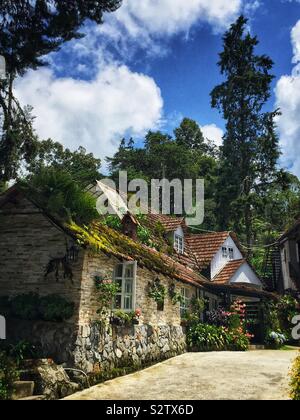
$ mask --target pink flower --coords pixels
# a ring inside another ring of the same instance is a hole
[[[142,313],[141,309],[136,309],[135,313],[136,317],[140,318],[139,317],[143,314]]]

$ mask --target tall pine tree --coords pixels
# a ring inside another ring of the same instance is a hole
[[[245,237],[248,246],[251,247],[253,236],[253,222],[260,195],[265,187],[271,182],[276,174],[276,163],[279,156],[278,139],[276,135],[274,119],[278,112],[265,112],[265,105],[270,98],[271,90],[271,83],[274,77],[271,73],[273,62],[267,55],[256,55],[255,49],[260,41],[246,32],[247,19],[242,16],[231,27],[223,38],[224,44],[224,49],[220,56],[219,67],[226,80],[211,92],[212,107],[219,109],[226,121],[226,132],[221,153],[220,173],[218,195],[218,213],[220,228],[225,229],[232,227]]]

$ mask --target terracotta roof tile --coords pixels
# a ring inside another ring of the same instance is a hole
[[[228,264],[216,275],[214,279],[213,278],[214,283],[223,284],[228,284],[233,276],[236,272],[243,264],[247,262],[245,259],[241,259],[243,260],[237,260],[228,262]]]
[[[160,214],[153,214],[151,213],[146,216],[151,224],[160,223],[164,228],[166,232],[170,232],[175,231],[178,227],[182,226],[185,230],[186,226],[184,217],[179,218]]]
[[[202,267],[202,268],[206,268],[212,260],[215,255],[222,245],[226,240],[230,234],[230,232],[222,232],[218,233],[200,234],[191,235],[186,237],[186,243],[191,253],[194,254],[198,262],[198,265]]]

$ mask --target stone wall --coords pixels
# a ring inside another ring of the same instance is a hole
[[[75,365],[87,372],[101,373],[106,372],[119,367],[134,367],[138,368],[144,365],[164,360],[171,357],[184,353],[186,350],[186,339],[182,327],[178,326],[166,325],[155,326],[149,325],[144,325],[128,327],[109,327],[103,330],[96,322],[88,326],[82,327],[81,333],[78,337],[76,344],[75,357]]]

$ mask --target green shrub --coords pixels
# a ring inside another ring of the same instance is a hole
[[[287,341],[293,341],[292,334],[293,325],[292,322],[293,317],[299,313],[299,305],[296,299],[289,295],[285,295],[275,302],[266,302],[263,307],[264,317],[264,326],[265,344],[269,345],[269,338],[271,333],[275,333],[280,335],[284,335]]]
[[[221,351],[225,349],[228,343],[226,341],[227,337],[223,328],[211,325],[201,324],[195,324],[189,328],[187,338],[189,346],[194,349],[200,351]]]
[[[249,335],[247,334],[240,328],[233,330],[229,330],[223,327],[198,323],[199,324],[194,323],[188,328],[187,339],[189,347],[197,351],[246,351],[249,346]]]
[[[9,299],[7,296],[1,296],[0,299],[0,314],[7,317],[10,315],[11,311],[11,307]]]
[[[8,314],[15,318],[23,320],[39,320],[55,322],[61,322],[72,317],[74,313],[74,304],[57,295],[49,295],[45,297],[40,297],[36,294],[31,293],[17,296],[10,300],[6,299],[3,299],[3,304],[5,304],[6,310],[3,314]]]
[[[60,322],[69,319],[73,316],[74,312],[74,304],[65,300],[65,299],[58,295],[51,295],[40,298],[39,303],[39,312],[41,319],[45,321]]]
[[[291,398],[294,400],[300,401],[300,353],[299,355],[294,362],[293,367],[291,373],[291,380],[290,384],[291,388]]]
[[[0,400],[10,400],[13,392],[13,383],[17,380],[19,376],[16,364],[12,358],[8,356],[5,352],[0,352]]]
[[[11,312],[12,316],[19,319],[28,320],[34,320],[39,319],[38,302],[39,298],[37,294],[31,293],[30,294],[22,295],[17,296],[11,300]]]

